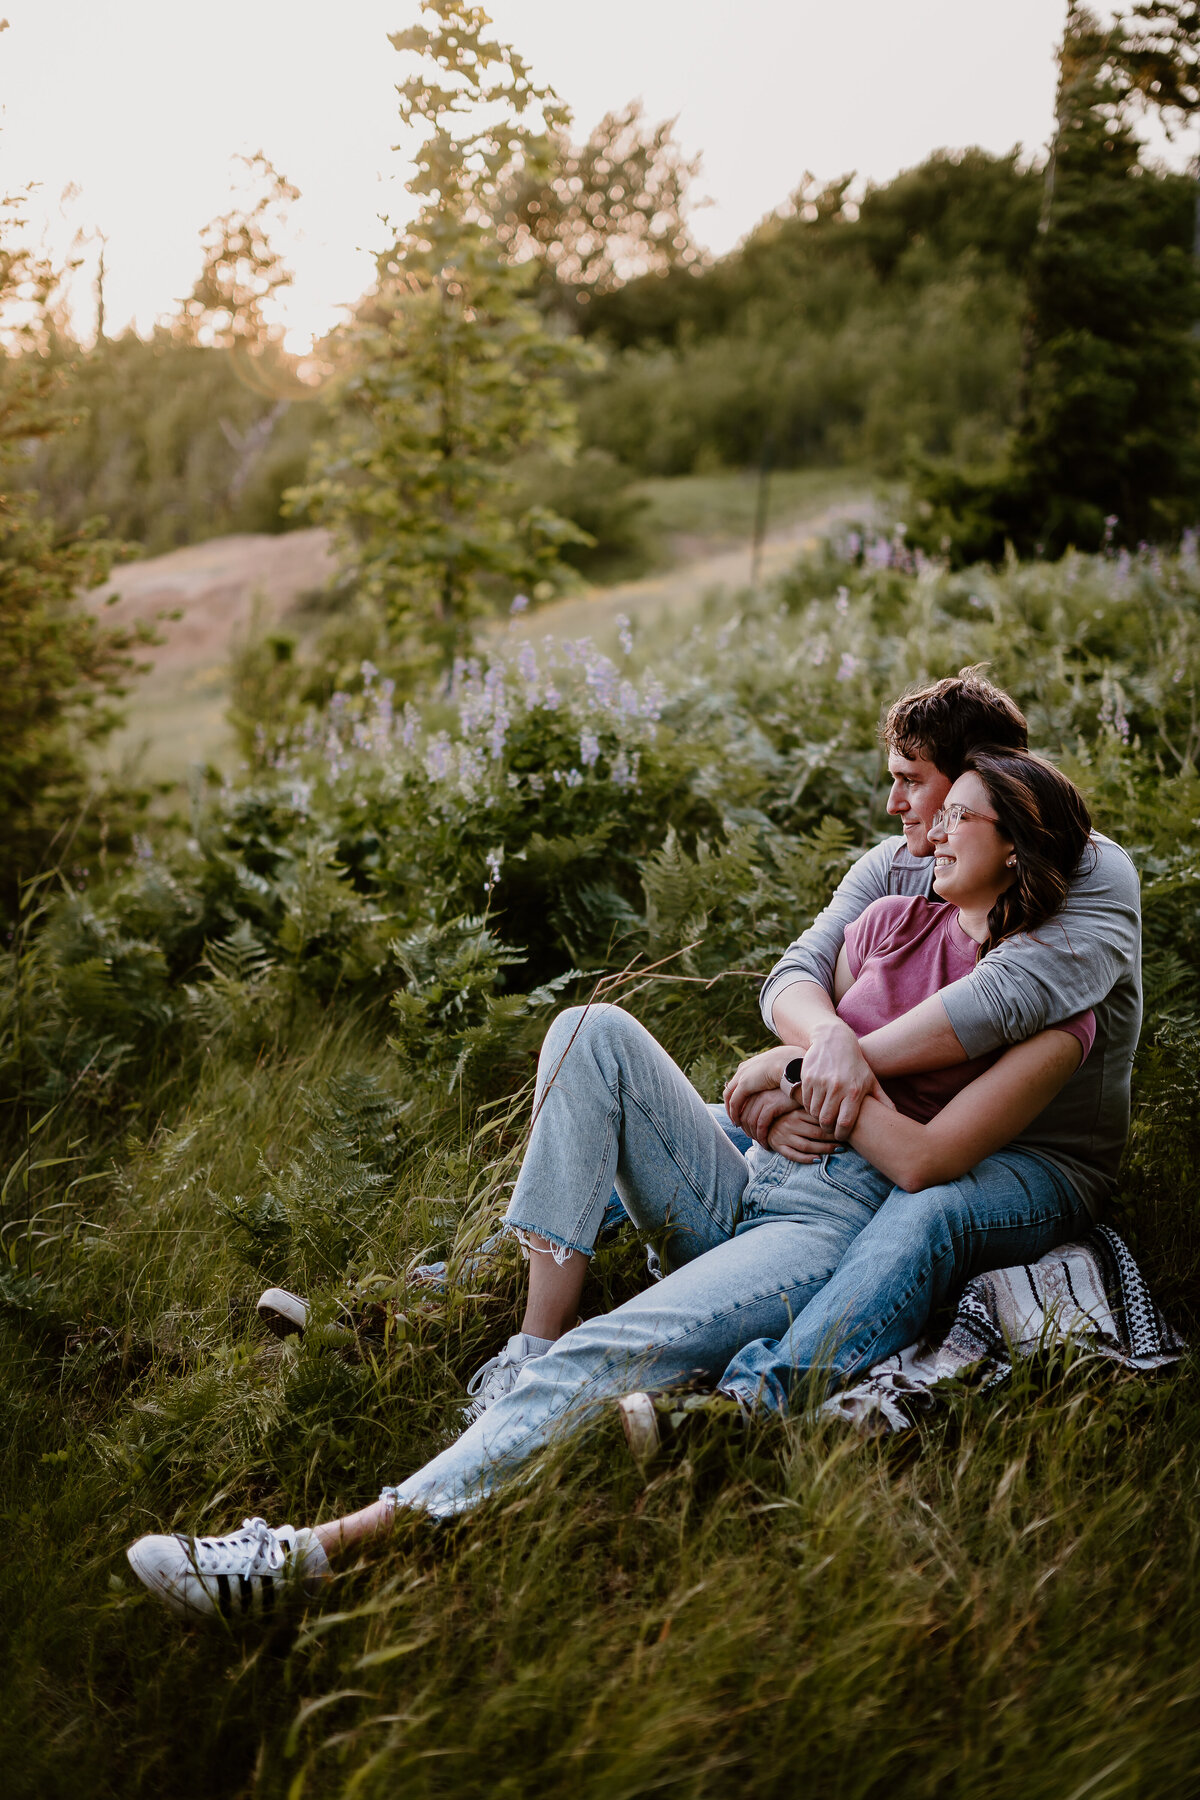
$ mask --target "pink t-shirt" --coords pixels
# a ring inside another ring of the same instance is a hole
[[[845,948],[854,983],[838,1005],[837,1013],[860,1037],[894,1019],[949,984],[968,974],[977,961],[979,946],[960,928],[956,906],[915,897],[887,896],[875,901],[845,929]],[[880,1083],[901,1112],[921,1122],[928,1122],[948,1101],[999,1058],[999,1050],[943,1070],[886,1079]],[[1095,1015],[1089,1010],[1056,1026],[1078,1038],[1085,1060],[1095,1039]]]

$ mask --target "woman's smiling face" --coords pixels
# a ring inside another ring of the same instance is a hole
[[[948,831],[942,824],[932,824],[929,835],[935,858],[934,888],[940,897],[961,907],[989,909],[1016,878],[1014,868],[1008,865],[1015,848],[997,826],[995,810],[982,779],[970,770],[955,780],[942,804],[945,810],[957,805],[966,809],[953,830]]]

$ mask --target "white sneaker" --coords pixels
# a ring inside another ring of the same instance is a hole
[[[525,1364],[549,1351],[553,1340],[534,1338],[521,1332],[510,1337],[503,1351],[486,1361],[469,1379],[466,1390],[471,1399],[471,1403],[462,1409],[462,1418],[467,1425],[474,1423],[491,1405],[511,1392]]]
[[[395,1299],[396,1282],[380,1277],[374,1277],[361,1283],[352,1283],[346,1291],[347,1299],[338,1302],[332,1324],[335,1333],[376,1330],[376,1335],[385,1328],[388,1319],[403,1319]],[[303,1338],[310,1322],[312,1306],[302,1297],[282,1288],[270,1288],[259,1297],[256,1309],[259,1317],[280,1339],[295,1335]]]
[[[650,1394],[643,1392],[634,1392],[618,1399],[617,1407],[628,1446],[636,1461],[644,1463],[652,1458],[661,1447],[662,1437],[657,1412]]]
[[[633,1392],[618,1399],[617,1407],[628,1446],[634,1457],[641,1464],[648,1462],[668,1440],[688,1431],[700,1422],[722,1419],[745,1426],[752,1422],[752,1409],[740,1396],[718,1388],[715,1392]]]
[[[258,1316],[280,1338],[296,1335],[303,1336],[309,1317],[309,1307],[307,1302],[299,1296],[281,1288],[269,1288],[260,1297],[257,1303]]]
[[[267,1614],[290,1586],[312,1597],[331,1576],[326,1554],[310,1528],[296,1531],[288,1525],[272,1530],[261,1518],[245,1519],[242,1530],[224,1537],[193,1538],[177,1534],[144,1536],[127,1549],[127,1558],[136,1576],[172,1610],[184,1616],[220,1614],[228,1618],[258,1612]]]

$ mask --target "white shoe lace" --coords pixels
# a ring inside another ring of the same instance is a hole
[[[191,1544],[197,1570],[200,1574],[235,1576],[247,1579],[277,1574],[283,1567],[292,1548],[288,1528],[278,1531],[271,1529],[261,1517],[245,1519],[240,1532],[222,1538],[192,1539]]]
[[[510,1390],[521,1368],[528,1359],[526,1355],[513,1354],[511,1339],[501,1352],[484,1363],[469,1380],[467,1386],[468,1395],[482,1399],[486,1404],[501,1397]]]
[[[462,1409],[462,1417],[469,1424],[475,1422],[493,1404],[510,1393],[523,1368],[538,1352],[514,1351],[514,1344],[525,1342],[521,1333],[511,1338],[499,1354],[487,1360],[469,1379],[466,1390],[471,1402]]]

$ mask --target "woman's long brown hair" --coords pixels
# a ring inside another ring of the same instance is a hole
[[[968,751],[962,767],[979,775],[995,812],[1001,834],[1012,841],[1016,857],[1016,880],[996,901],[988,916],[988,936],[980,951],[981,956],[1016,933],[1034,931],[1061,909],[1082,858],[1090,849],[1091,819],[1086,803],[1076,786],[1054,766],[1027,751],[985,746]]]

